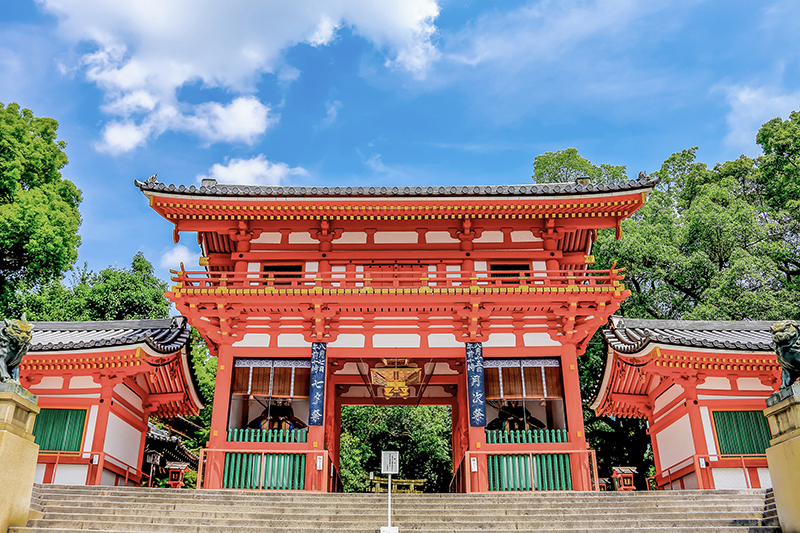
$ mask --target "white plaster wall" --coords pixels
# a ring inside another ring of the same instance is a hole
[[[771,392],[774,391],[773,387],[768,386],[763,384],[759,378],[749,377],[741,377],[737,379],[737,385],[739,390],[758,391],[767,391]]]
[[[379,231],[374,234],[374,244],[404,244],[417,243],[419,235],[416,231]]]
[[[716,445],[714,439],[714,435],[712,426],[710,413],[708,407],[702,406],[700,408],[700,412],[704,435],[709,455],[713,455],[717,454]]]
[[[328,344],[329,347],[340,348],[363,348],[365,345],[365,337],[361,334],[339,334],[337,338],[334,342]]]
[[[71,465],[59,464],[56,469],[53,482],[56,484],[77,485],[86,485],[88,470],[88,465]]]
[[[524,230],[520,231],[511,231],[511,238],[512,242],[538,242],[542,240],[542,239],[535,236],[532,231],[528,230]]]
[[[271,336],[270,334],[252,333],[248,333],[239,341],[235,342],[232,346],[239,347],[269,347]]]
[[[278,336],[277,343],[278,347],[310,347],[311,343],[307,342],[302,334],[281,334]]]
[[[28,388],[32,390],[37,389],[61,389],[64,384],[64,378],[60,376],[47,376],[42,379],[40,383],[31,386]]]
[[[690,423],[688,413],[656,434],[654,438],[660,461],[660,468],[664,470],[689,457],[695,454],[695,448],[693,443]]]
[[[70,379],[68,389],[88,389],[103,388],[100,384],[95,382],[92,376],[75,376]]]
[[[673,385],[654,400],[654,414],[658,415],[660,411],[681,395],[684,391],[683,387],[679,385]]]
[[[743,469],[739,468],[712,468],[712,475],[714,483],[716,489],[742,489],[747,488],[747,485]]]
[[[454,334],[429,334],[428,339],[428,344],[430,348],[440,348],[461,347],[465,345],[457,341]]]
[[[93,443],[98,412],[99,407],[95,405],[90,407],[88,414],[88,420],[84,444],[83,451],[91,451]]]
[[[293,232],[289,234],[288,240],[289,244],[318,244],[318,241],[310,236],[309,232],[305,231],[306,232]]]
[[[102,471],[100,484],[103,486],[114,486],[116,481],[117,475],[105,469]]]
[[[488,270],[488,266],[486,261],[474,261],[474,269],[477,271],[486,271]]]
[[[482,344],[486,347],[516,347],[516,335],[513,333],[491,333],[488,337],[488,339]]]
[[[319,266],[319,262],[306,262],[305,265],[305,271],[308,272],[318,272]]]
[[[251,243],[268,244],[280,244],[282,235],[278,232],[264,232],[257,238],[252,240]]]
[[[729,379],[725,377],[707,377],[704,382],[696,387],[697,389],[718,390],[731,390],[731,385]]]
[[[143,410],[143,403],[141,398],[129,388],[124,384],[120,383],[115,386],[113,390],[118,395],[130,404],[137,409],[141,411]]]
[[[480,237],[473,240],[473,242],[478,243],[502,243],[504,240],[504,236],[502,231],[484,231]]]
[[[441,231],[428,231],[425,235],[425,239],[427,243],[455,243],[459,242],[458,239],[454,239],[449,232]]]
[[[758,468],[757,471],[760,484],[762,488],[772,488],[772,483],[771,476],[770,472],[768,468]]]
[[[420,348],[420,336],[417,334],[375,334],[373,337],[373,347],[378,348]]]
[[[699,487],[696,474],[693,472],[682,478],[684,485],[684,489],[690,490],[693,489],[698,489]]]
[[[540,332],[529,332],[523,334],[523,342],[526,347],[544,347],[561,346],[561,343],[552,339],[548,333]]]
[[[46,464],[37,464],[36,466],[34,482],[37,483],[43,483],[44,481],[44,477],[46,466]]]
[[[257,262],[252,262],[248,263],[248,269],[247,267],[248,272],[260,272],[261,268],[261,263]]]
[[[110,455],[114,458],[135,467],[137,466],[140,453],[141,432],[124,421],[115,414],[110,412],[107,427],[103,451]]]
[[[366,244],[367,240],[367,234],[364,232],[343,232],[339,238],[334,241],[337,244]]]

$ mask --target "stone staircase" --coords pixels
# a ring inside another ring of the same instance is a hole
[[[393,496],[393,523],[400,531],[478,533],[497,531],[599,533],[627,531],[689,533],[780,532],[774,517],[774,504],[765,490],[742,490],[638,492],[582,492],[399,495]],[[48,485],[35,485],[31,508],[42,513],[41,517],[29,521],[27,527],[10,527],[9,533],[95,532],[224,533],[307,533],[325,531],[356,533],[372,533],[387,521],[387,496],[383,494],[260,493],[255,492]]]

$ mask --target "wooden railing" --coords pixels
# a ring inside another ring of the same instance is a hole
[[[139,482],[145,474],[134,466],[129,465],[117,458],[104,452],[56,451],[40,450],[37,462],[41,464],[54,464],[50,481],[44,478],[43,483],[54,483],[59,465],[68,464],[77,464],[91,466],[96,465],[93,476],[87,473],[86,485],[101,485],[104,469],[124,478],[124,482],[126,486],[129,480]]]
[[[568,434],[567,430],[551,429],[553,430],[513,430],[509,431],[499,430],[486,430],[486,436],[487,444],[531,443],[561,443],[568,442]]]
[[[760,468],[767,468],[766,454],[727,455],[719,454],[695,454],[665,469],[659,474],[651,476],[646,479],[646,489],[651,490],[672,490],[674,483],[691,474],[695,474],[698,489],[735,488],[754,488],[750,477],[751,471]],[[717,487],[713,475],[713,469],[741,470],[745,487]]]
[[[303,443],[307,442],[308,429],[286,430],[272,430],[250,429],[228,429],[227,442],[253,442],[276,443]]]
[[[605,270],[554,270],[507,272],[483,271],[459,271],[455,272],[407,270],[354,272],[305,272],[289,275],[278,272],[253,272],[173,271],[174,294],[196,294],[232,293],[243,294],[289,294],[330,291],[349,294],[372,293],[427,292],[431,293],[472,292],[597,292],[622,290],[621,281],[624,277],[621,269]]]

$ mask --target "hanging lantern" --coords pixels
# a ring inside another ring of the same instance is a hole
[[[407,358],[383,358],[383,366],[370,369],[372,384],[383,387],[383,395],[387,399],[397,396],[404,399],[410,395],[409,386],[420,383],[421,379],[422,369],[417,367],[409,367]]]

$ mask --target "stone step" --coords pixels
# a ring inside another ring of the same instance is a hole
[[[212,531],[222,533],[297,533],[327,531],[335,533],[373,533],[386,522],[387,494],[341,494],[203,490],[36,485],[32,502],[45,514],[22,528],[10,528],[8,533],[75,533],[79,532],[150,533],[196,533]],[[729,533],[750,532],[779,533],[776,524],[764,525],[765,513],[775,505],[767,501],[767,491],[757,489],[726,491],[681,491],[614,493],[580,492],[394,495],[393,500],[393,523],[403,531],[442,533],[485,533],[501,531],[568,533],[599,532]]]
[[[646,533],[781,533],[780,528],[768,526],[696,526],[663,528],[659,527],[648,527],[624,528],[603,526],[595,527],[576,527],[568,530],[544,525],[540,527],[527,525],[514,530],[523,533],[562,533],[566,531],[570,533],[619,533],[623,531]],[[320,527],[303,528],[293,524],[283,528],[255,528],[245,527],[214,529],[214,533],[320,533]],[[62,527],[52,528],[44,526],[34,527],[10,527],[7,533],[86,533],[87,529],[66,528]],[[472,527],[457,529],[452,527],[438,528],[423,527],[418,529],[411,529],[400,526],[401,532],[412,531],[419,533],[486,533],[492,529],[479,529]],[[204,525],[193,525],[186,528],[160,526],[155,531],[162,533],[208,533],[208,527]],[[323,530],[337,533],[375,533],[380,526],[359,527],[347,526],[342,528],[327,527]],[[92,529],[92,533],[138,533],[146,530],[138,529]],[[494,531],[508,531],[504,529],[494,529]]]

